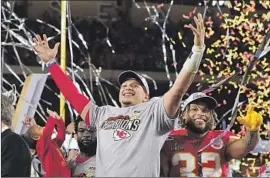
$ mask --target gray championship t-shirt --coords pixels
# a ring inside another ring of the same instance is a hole
[[[121,108],[110,106],[99,107],[91,103],[90,110],[90,123],[96,125],[97,129],[97,142],[96,165],[96,177],[159,177],[160,171],[160,151],[169,133],[169,131],[173,129],[174,121],[167,116],[163,102],[163,98],[159,98],[155,97],[147,102],[139,104],[135,106]]]

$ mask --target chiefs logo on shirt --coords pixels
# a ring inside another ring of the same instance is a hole
[[[117,141],[128,138],[132,135],[131,134],[125,130],[121,129],[116,129],[113,134],[114,140]]]
[[[211,147],[213,147],[214,149],[221,149],[223,147],[224,144],[223,144],[223,141],[221,139],[215,140],[215,139],[212,139],[210,142],[213,142],[213,143],[211,144]],[[214,141],[215,140],[215,141]],[[214,141],[214,142],[213,141]]]

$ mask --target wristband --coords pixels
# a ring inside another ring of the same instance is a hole
[[[197,73],[198,70],[200,65],[201,60],[203,56],[203,53],[205,49],[205,45],[202,47],[194,46],[192,47],[192,51],[188,58],[187,59],[183,66],[183,70],[184,69],[192,73]]]
[[[45,64],[45,65],[47,68],[51,66],[53,64],[57,63],[55,59],[54,58],[52,59]]]

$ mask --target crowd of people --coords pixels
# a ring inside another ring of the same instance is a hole
[[[156,177],[163,176],[186,176],[190,177],[199,176],[232,176],[227,162],[233,159],[240,160],[256,147],[260,138],[259,133],[260,128],[263,123],[263,118],[259,113],[254,111],[254,106],[249,106],[245,117],[238,118],[238,122],[244,126],[247,130],[243,138],[237,138],[234,133],[214,130],[217,117],[214,110],[218,105],[216,100],[202,92],[192,94],[180,105],[183,97],[189,88],[199,68],[205,48],[205,29],[202,15],[198,14],[194,19],[196,26],[189,24],[188,28],[194,33],[194,44],[191,52],[173,85],[162,97],[149,98],[150,91],[147,81],[140,75],[130,70],[121,73],[118,78],[120,86],[119,96],[120,108],[111,106],[98,106],[81,93],[61,69],[55,59],[58,52],[59,43],[54,44],[54,47],[50,48],[46,34],[42,36],[36,35],[33,40],[33,47],[46,66],[57,86],[82,119],[68,132],[76,137],[80,151],[72,150],[67,150],[67,155],[63,154],[61,147],[65,140],[65,127],[62,118],[55,112],[47,110],[49,116],[44,128],[31,121],[25,121],[25,125],[29,125],[27,132],[22,138],[10,130],[12,114],[14,113],[13,102],[10,101],[9,96],[3,95],[1,102],[2,112],[2,136],[8,131],[14,137],[6,136],[6,143],[2,142],[2,164],[1,175],[10,176],[30,176],[31,168],[30,160],[31,154],[36,154],[36,165],[32,165],[38,173],[48,177],[93,176],[113,177],[123,176],[127,177],[146,176]],[[14,144],[13,137],[18,139],[17,144],[25,148],[16,151],[18,155],[7,156],[13,151],[3,148],[8,146],[8,141]],[[12,172],[12,167],[20,165],[24,164],[20,171]],[[51,138],[56,125],[57,131],[55,138]],[[181,129],[179,129],[179,120],[181,124]],[[30,153],[30,149],[35,150]],[[264,168],[264,172],[268,169]]]
[[[14,113],[13,103],[8,96],[2,95],[1,104],[2,109],[1,118],[2,125],[1,158],[2,163],[1,174],[4,177],[8,176],[41,177],[46,176],[87,177],[91,177],[95,176],[96,162],[97,136],[96,127],[91,126],[81,119],[78,119],[71,123],[65,128],[62,118],[57,113],[47,110],[49,117],[44,128],[37,125],[34,119],[26,117],[24,123],[28,130],[26,134],[20,136],[12,132],[10,128],[12,122],[11,118]],[[194,161],[201,144],[205,145],[222,133],[222,130],[211,130],[210,128],[214,127],[216,122],[213,108],[217,107],[215,99],[202,93],[193,93],[186,101],[182,109],[183,110],[181,118],[190,118],[182,121],[182,129],[176,129],[170,134],[161,151],[161,171],[160,175],[166,177],[175,176],[195,176],[196,172],[200,170],[202,175],[232,176],[241,177],[241,173],[229,167],[228,160],[231,159],[230,164],[236,160],[227,157],[228,152],[223,148],[218,151],[218,156],[225,156],[221,161],[217,158],[215,154],[202,157],[202,160],[197,160],[203,164],[208,159],[212,160],[214,158],[216,166],[220,162],[222,167],[211,171],[206,171],[206,167],[203,166],[201,170],[197,165],[192,172],[187,172],[185,165],[182,161],[187,161],[186,164],[191,161]],[[233,133],[229,132],[222,139],[222,141],[208,147],[202,154],[206,154],[210,152],[215,153],[218,147],[223,147],[223,144],[231,144],[236,140],[238,140],[230,150],[232,155],[236,156],[239,152],[242,140],[238,138]],[[198,123],[192,121],[194,112],[201,112],[211,116],[204,127],[200,127]],[[247,116],[239,122],[246,122],[245,120],[262,117],[251,108]],[[72,139],[77,141],[77,146],[70,146]],[[262,164],[261,165],[265,164],[262,154],[259,160]],[[57,132],[53,134],[54,125],[57,125]],[[260,123],[257,126],[249,129],[258,130]],[[183,172],[179,175],[179,162],[180,168]],[[249,145],[251,150],[255,145]],[[187,150],[194,150],[188,154]],[[262,171],[267,168],[263,165]],[[209,168],[214,165],[208,164]],[[250,176],[249,170],[246,175]]]
[[[121,108],[106,106],[99,107],[85,97],[79,94],[77,90],[61,70],[54,59],[57,55],[57,45],[53,48],[48,48],[46,36],[34,38],[36,52],[39,54],[40,59],[31,51],[18,48],[23,64],[28,66],[35,65],[41,60],[45,63],[57,86],[74,108],[80,115],[80,119],[76,119],[65,128],[62,118],[55,112],[48,110],[48,119],[46,125],[42,127],[35,123],[33,118],[26,118],[25,124],[29,128],[26,134],[19,136],[10,130],[12,114],[14,110],[9,98],[5,96],[1,99],[2,142],[2,167],[1,172],[2,176],[56,176],[63,177],[122,176],[192,176],[238,176],[243,175],[250,176],[249,170],[245,173],[230,172],[229,163],[246,158],[246,155],[258,144],[260,127],[263,121],[262,116],[256,112],[252,106],[248,110],[246,116],[239,120],[245,131],[241,139],[233,133],[228,132],[220,139],[208,145],[212,141],[224,132],[219,130],[214,130],[218,120],[214,110],[218,106],[215,99],[202,93],[195,93],[186,100],[183,106],[179,108],[181,98],[192,82],[194,75],[198,70],[204,49],[204,43],[208,44],[208,39],[204,42],[203,26],[199,15],[195,22],[197,28],[185,28],[181,32],[187,47],[180,45],[181,41],[176,41],[176,57],[181,64],[177,67],[184,66],[172,89],[166,93],[163,97],[150,99],[148,85],[140,75],[131,71],[127,71],[119,76],[120,90],[119,96]],[[148,71],[163,71],[164,67],[161,36],[160,29],[154,25],[146,28],[136,28],[127,21],[121,19],[107,24],[110,30],[106,37],[106,27],[98,20],[73,21],[75,25],[82,34],[88,46],[88,51],[91,55],[93,64],[106,69],[128,69]],[[36,21],[27,20],[25,25],[36,33],[54,37],[57,33],[45,24],[40,24]],[[89,67],[78,49],[74,48],[74,62],[84,67]],[[259,172],[261,177],[266,170],[266,157],[262,152],[258,157],[259,166],[264,165]],[[14,53],[12,47],[6,47],[5,59],[13,59]],[[189,49],[193,45],[191,29],[197,38],[199,48],[193,47],[191,55]],[[177,26],[168,25],[168,33],[176,35],[178,30]],[[18,65],[18,60],[6,60],[7,64]],[[45,21],[56,26],[58,25],[47,16]],[[59,35],[50,42],[50,46],[59,41]],[[75,141],[79,147],[71,148],[70,142]],[[181,126],[176,125],[174,120],[181,120]],[[79,38],[73,30],[73,39]],[[113,44],[111,48],[107,42],[108,38]],[[15,141],[17,145],[16,150],[12,145]],[[13,172],[14,166],[21,168]],[[169,69],[174,66],[168,63]],[[53,131],[57,125],[57,132]],[[178,26],[184,26],[180,22]],[[254,175],[259,176],[257,171]],[[67,54],[69,59],[69,50]]]

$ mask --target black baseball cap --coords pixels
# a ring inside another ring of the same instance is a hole
[[[145,89],[148,95],[149,93],[149,87],[147,82],[145,78],[139,74],[133,71],[129,70],[122,72],[118,77],[118,82],[120,85],[129,79],[134,79],[140,83]]]
[[[210,110],[212,110],[216,108],[218,104],[216,100],[213,97],[209,96],[202,92],[198,92],[191,94],[184,102],[184,103],[181,110],[184,111],[186,109],[187,105],[188,105],[195,101],[201,101],[205,103]]]

